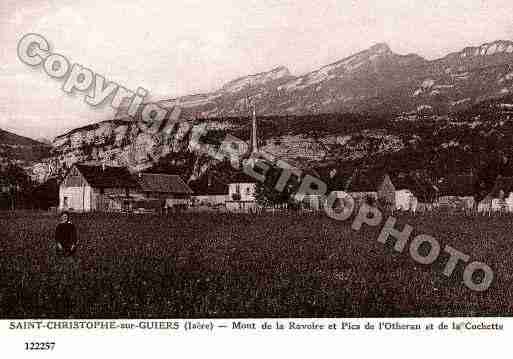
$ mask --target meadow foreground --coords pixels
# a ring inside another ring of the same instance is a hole
[[[208,213],[187,213],[164,216],[151,215],[75,214],[73,220],[79,230],[78,267],[63,283],[61,275],[53,272],[48,248],[53,238],[57,217],[44,213],[16,213],[2,212],[0,218],[0,318],[111,318],[300,317],[499,316],[507,316],[513,313],[513,257],[511,232],[513,217],[476,217],[433,215],[398,218],[398,229],[407,223],[414,227],[414,233],[432,234],[443,246],[447,244],[492,267],[496,277],[490,288],[483,292],[470,291],[462,282],[460,265],[449,279],[441,273],[449,256],[442,255],[433,265],[419,265],[406,253],[397,253],[392,249],[393,242],[384,245],[376,241],[381,227],[364,227],[357,233],[350,228],[351,221],[341,222],[332,220],[323,215],[256,215]]]

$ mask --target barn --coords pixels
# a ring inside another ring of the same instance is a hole
[[[59,187],[59,210],[72,210],[81,212],[98,211],[129,211],[135,208],[145,208],[149,206],[153,210],[159,208],[182,208],[188,206],[192,191],[179,176],[174,175],[142,173],[134,176],[124,167],[99,166],[95,165],[76,164],[68,172]]]
[[[145,173],[139,173],[137,180],[139,187],[135,194],[139,203],[146,201],[154,203],[160,203],[160,208],[165,208],[184,209],[189,207],[191,196],[193,192],[189,186],[177,175]]]
[[[71,210],[83,212],[94,211],[118,211],[130,209],[131,203],[133,200],[133,195],[139,191],[139,184],[126,168],[122,167],[99,166],[93,165],[77,164],[72,166],[59,186],[59,210]]]
[[[357,205],[361,204],[371,198],[392,209],[395,209],[396,197],[396,188],[389,174],[384,171],[378,171],[372,172],[368,171],[364,172],[357,169],[351,171],[344,171],[333,168],[317,168],[315,171],[320,174],[317,177],[327,184],[328,192],[333,192],[339,199],[343,199],[345,193],[349,194],[354,200]]]

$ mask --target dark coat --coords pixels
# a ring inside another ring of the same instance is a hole
[[[55,240],[62,248],[62,250],[57,250],[58,254],[66,256],[70,256],[74,254],[76,250],[76,246],[78,242],[77,232],[75,227],[72,223],[68,222],[66,223],[60,223],[57,227],[55,233]]]

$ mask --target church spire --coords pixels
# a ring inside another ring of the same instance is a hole
[[[256,110],[256,106],[253,102],[252,107],[252,153],[256,153],[258,152],[257,135],[257,127]]]
[[[255,102],[252,97],[251,99],[249,93],[246,98],[246,103],[247,109],[251,112],[252,118],[251,144],[251,154],[254,154],[258,152],[258,146],[257,127],[256,106]],[[250,89],[249,85],[247,89]]]

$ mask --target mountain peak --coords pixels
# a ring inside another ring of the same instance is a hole
[[[222,91],[235,92],[241,90],[246,87],[251,86],[258,86],[265,85],[266,83],[284,78],[287,78],[292,76],[290,72],[287,67],[283,66],[279,66],[269,71],[259,73],[241,77],[227,83],[222,87]]]
[[[388,44],[383,42],[384,43],[378,43],[370,47],[369,50],[370,52],[379,53],[390,53],[392,52]]]
[[[281,65],[275,68],[268,72],[272,73],[275,72],[279,72],[287,76],[291,76],[291,74],[289,70],[286,66]]]

